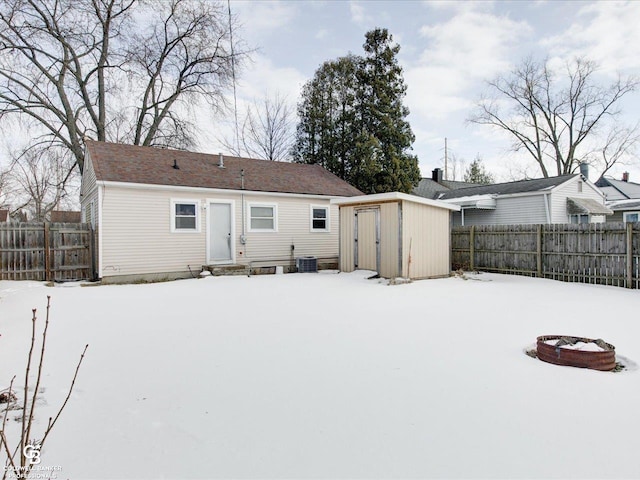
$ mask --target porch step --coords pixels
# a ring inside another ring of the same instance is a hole
[[[244,265],[204,265],[203,270],[209,271],[213,276],[234,275],[249,275],[249,268]]]

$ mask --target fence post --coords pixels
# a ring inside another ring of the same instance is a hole
[[[470,242],[469,246],[470,264],[470,271],[474,271],[475,269],[475,263],[474,259],[475,255],[475,227],[473,224],[470,228]]]
[[[629,222],[626,225],[626,288],[632,288],[633,278],[633,223]]]
[[[50,240],[49,236],[50,232],[50,226],[48,222],[44,222],[44,253],[45,281],[51,281],[50,257]]]
[[[537,276],[542,278],[542,226],[540,223],[537,227]]]

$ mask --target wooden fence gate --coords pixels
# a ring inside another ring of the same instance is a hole
[[[640,289],[640,223],[601,223],[596,224],[508,225],[492,225],[453,227],[452,232],[452,268],[487,271],[525,275],[575,282],[603,284]]]
[[[42,281],[91,280],[95,279],[96,265],[95,233],[89,224],[28,222],[0,224],[0,280],[38,280]]]

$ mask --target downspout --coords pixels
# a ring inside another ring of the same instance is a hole
[[[461,214],[461,226],[463,226],[465,225],[464,218],[464,211],[465,209],[462,205],[460,210]]]
[[[241,222],[241,226],[242,224],[241,231],[240,242],[242,245],[246,245],[245,224],[245,197],[243,192],[241,195],[241,208],[242,212],[241,217],[242,217]],[[241,179],[241,190],[244,191],[244,169],[241,169],[240,175]]]
[[[545,209],[547,224],[551,224],[551,219],[549,203],[550,199],[550,192],[548,192],[544,194],[543,199],[545,205]]]

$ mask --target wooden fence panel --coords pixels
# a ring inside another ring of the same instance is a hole
[[[452,269],[469,268],[479,270],[535,276],[565,281],[602,284],[631,288],[640,288],[640,224],[602,223],[598,224],[510,225],[459,227],[452,228]]]
[[[95,234],[88,224],[62,223],[30,223],[11,223],[0,225],[0,280],[51,280],[56,281],[93,279],[95,275]]]

